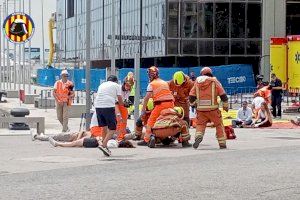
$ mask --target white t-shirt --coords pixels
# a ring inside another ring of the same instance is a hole
[[[261,108],[261,104],[266,101],[264,99],[264,98],[257,96],[259,97],[255,97],[252,102],[252,105],[254,105],[255,109],[260,109]]]
[[[98,90],[96,98],[94,104],[95,108],[114,108],[117,100],[117,96],[121,96],[121,87],[117,83],[110,81],[109,81],[102,83],[98,88]]]

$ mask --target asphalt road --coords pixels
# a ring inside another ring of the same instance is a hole
[[[143,147],[131,150],[113,150],[114,157],[104,158],[102,154],[95,149],[70,149],[54,148],[47,144],[40,142],[31,143],[25,136],[17,140],[7,137],[0,137],[0,152],[6,152],[0,159],[0,199],[105,199],[201,199],[205,200],[234,199],[265,199],[300,200],[300,134],[295,130],[288,133],[284,131],[265,130],[260,133],[248,133],[248,130],[244,130],[238,135],[239,139],[233,142],[229,141],[229,150],[218,150],[215,139],[212,134],[206,136],[206,140],[199,150],[174,148],[158,148],[153,150]],[[7,146],[11,146],[16,143],[15,151],[7,150]]]

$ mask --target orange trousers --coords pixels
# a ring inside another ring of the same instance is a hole
[[[204,137],[206,127],[208,122],[213,122],[215,127],[216,127],[216,137],[220,145],[221,144],[226,144],[226,137],[223,122],[221,112],[218,108],[217,110],[209,111],[197,111],[197,116],[196,133],[195,137],[200,136]]]
[[[120,141],[124,140],[124,138],[127,132],[126,131],[127,123],[128,113],[128,109],[126,107],[119,105],[118,104],[120,112],[122,119],[122,120],[123,121],[117,120],[117,130],[118,136],[117,140]]]
[[[94,126],[90,128],[90,131],[92,135],[92,137],[102,137],[102,134],[103,128],[98,126]]]
[[[170,101],[171,102],[161,102],[160,104],[156,105],[155,106],[151,113],[149,118],[147,122],[146,131],[146,135],[145,133],[144,140],[147,142],[149,142],[152,131],[153,130],[151,130],[155,123],[158,117],[159,117],[162,110],[170,108],[174,108],[174,102]]]

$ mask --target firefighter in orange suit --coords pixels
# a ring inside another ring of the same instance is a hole
[[[184,110],[184,120],[187,121],[188,124],[190,124],[189,113],[189,108],[190,106],[188,97],[190,92],[194,85],[194,82],[186,75],[181,71],[177,71],[179,72],[174,73],[173,78],[174,79],[168,82],[171,91],[175,99],[175,106],[182,107]]]
[[[219,143],[220,149],[226,149],[226,138],[222,118],[221,111],[219,110],[219,106],[217,101],[217,97],[220,96],[220,98],[223,103],[223,108],[227,113],[229,109],[228,106],[228,98],[221,84],[212,74],[212,70],[208,67],[204,67],[201,71],[201,76],[198,77],[193,88],[190,93],[190,101],[191,105],[196,107],[197,111],[197,117],[196,130],[195,141],[193,146],[196,150],[201,142],[202,142],[206,127],[207,123],[213,122],[216,129],[216,136]]]
[[[152,130],[151,130],[160,114],[162,110],[169,108],[173,108],[174,106],[174,98],[169,88],[169,87],[168,83],[159,78],[159,71],[157,67],[153,66],[152,65],[147,71],[150,83],[149,84],[147,88],[147,92],[145,97],[144,100],[142,110],[142,116],[146,113],[146,109],[148,102],[149,99],[152,98],[154,102],[154,108],[150,115],[150,116],[147,122],[146,128],[146,132],[144,138],[145,139],[137,144],[141,146],[145,146],[147,145],[151,148],[155,148],[155,137],[150,134],[152,134]]]
[[[182,147],[187,147],[192,146],[187,142],[190,138],[188,124],[184,119],[183,121],[184,115],[184,109],[181,107],[173,107],[175,108],[164,109],[161,113],[152,129],[153,134],[157,140],[161,141],[163,144],[167,145],[174,139],[178,139],[178,143],[182,143]],[[167,141],[166,143],[163,141]]]

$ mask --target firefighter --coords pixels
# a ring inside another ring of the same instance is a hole
[[[146,126],[148,120],[150,116],[151,112],[154,108],[154,103],[152,98],[150,98],[147,104],[146,111],[144,115],[139,117],[136,122],[135,127],[135,138],[132,140],[141,140],[144,136],[142,130],[143,132],[143,127]]]
[[[204,67],[201,71],[201,75],[197,79],[195,84],[190,93],[190,102],[192,106],[196,106],[197,112],[196,133],[195,137],[195,141],[193,146],[196,150],[201,142],[202,142],[206,127],[207,123],[212,122],[216,128],[216,136],[219,143],[220,149],[224,149],[228,147],[226,147],[226,138],[222,118],[221,111],[219,110],[219,106],[217,101],[217,97],[220,96],[220,98],[223,103],[223,108],[227,113],[229,109],[228,106],[228,98],[220,82],[213,76],[212,71],[209,67]]]
[[[167,145],[172,141],[174,141],[174,138],[178,139],[178,143],[182,143],[182,147],[187,147],[192,146],[187,142],[190,138],[188,123],[184,120],[184,109],[181,107],[176,107],[172,108],[164,109],[161,113],[152,129],[153,134],[157,140],[161,141],[162,143]]]
[[[151,148],[155,148],[155,137],[150,135],[152,134],[151,129],[154,125],[162,110],[169,108],[173,108],[174,106],[174,98],[169,88],[169,87],[168,83],[159,78],[159,71],[157,67],[153,66],[147,70],[147,71],[150,83],[149,84],[147,88],[147,92],[146,95],[144,99],[142,110],[142,116],[147,113],[146,112],[146,108],[148,103],[149,98],[153,98],[154,104],[154,108],[150,115],[150,116],[147,122],[146,128],[146,132],[144,138],[145,139],[137,144],[143,146],[147,145]]]
[[[188,97],[190,92],[194,85],[194,82],[186,75],[181,71],[177,71],[179,72],[174,73],[173,78],[174,79],[168,82],[171,91],[175,99],[175,106],[182,107],[184,110],[184,120],[189,124],[190,124],[189,111],[190,104],[189,103]]]

